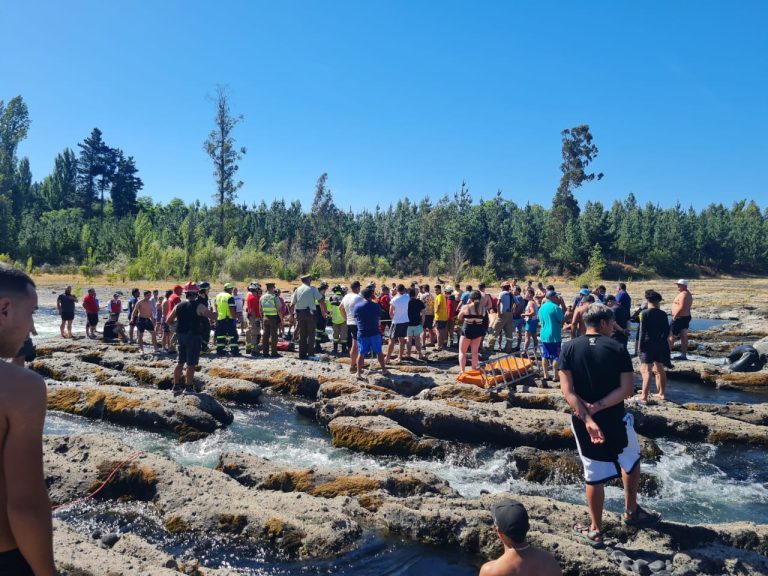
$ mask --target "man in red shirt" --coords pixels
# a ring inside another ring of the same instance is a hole
[[[173,286],[173,293],[167,300],[168,304],[167,309],[166,321],[171,312],[181,301],[181,295],[183,291],[182,287],[179,285]]]
[[[383,284],[381,290],[381,294],[378,301],[382,309],[380,328],[381,333],[384,335],[389,331],[391,323],[391,319],[389,311],[391,302],[391,298],[389,288],[386,284]]]
[[[260,284],[256,282],[251,282],[248,287],[248,293],[245,300],[246,316],[248,320],[248,329],[246,333],[246,352],[254,356],[258,355],[259,345],[261,334],[261,317],[260,302],[262,291]]]
[[[90,288],[87,294],[84,298],[82,304],[87,316],[86,325],[86,337],[93,339],[96,339],[96,327],[98,323],[98,318],[99,306],[96,297],[95,289]]]

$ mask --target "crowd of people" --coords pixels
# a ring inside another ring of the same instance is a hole
[[[608,294],[606,286],[582,286],[572,301],[567,301],[554,285],[514,279],[502,282],[498,293],[491,293],[483,283],[457,290],[448,285],[411,282],[409,286],[394,282],[390,285],[352,281],[348,287],[323,281],[315,288],[310,275],[302,275],[301,284],[289,297],[272,283],[250,282],[245,298],[232,283],[226,283],[220,293],[212,297],[208,281],[176,286],[165,291],[133,289],[125,307],[118,291],[106,305],[109,315],[102,332],[104,339],[136,343],[143,354],[148,337],[155,352],[175,353],[177,348],[190,349],[180,341],[187,331],[200,340],[196,361],[213,346],[217,355],[240,356],[242,337],[248,356],[279,357],[280,351],[298,347],[299,359],[308,359],[324,351],[350,356],[349,370],[361,377],[366,355],[377,357],[385,374],[387,365],[413,359],[425,360],[428,346],[437,351],[456,348],[461,371],[479,369],[481,352],[540,354],[544,380],[559,381],[560,350],[563,340],[586,334],[585,312],[592,303],[601,303],[613,311],[612,337],[626,349],[630,336],[630,320],[637,321],[636,352],[641,360],[644,386],[636,402],[649,402],[650,379],[655,378],[658,400],[665,399],[665,368],[671,367],[671,349],[679,336],[682,353],[676,358],[685,361],[692,300],[686,279],[677,281],[678,292],[672,304],[672,324],[659,308],[662,296],[652,289],[645,292],[645,304],[632,313],[632,299],[624,283],[618,283],[615,294]],[[78,300],[69,285],[57,300],[62,338],[72,337],[72,322]],[[86,336],[95,339],[101,305],[92,287],[81,302],[86,316]],[[173,313],[183,298],[197,303],[195,308],[207,311],[190,324]],[[120,321],[123,312],[127,312],[126,324]]]
[[[108,303],[111,332],[104,327],[103,337],[135,338],[141,348],[148,332],[156,350],[177,345],[179,358],[174,373],[174,387],[192,389],[195,367],[213,332],[217,355],[239,355],[239,336],[245,334],[247,352],[275,356],[279,339],[293,330],[297,335],[300,357],[307,358],[328,340],[326,327],[330,322],[334,351],[350,354],[350,370],[361,376],[366,355],[376,356],[384,374],[396,347],[401,361],[414,350],[421,357],[424,347],[447,348],[457,343],[452,324],[458,332],[458,349],[463,370],[470,352],[474,367],[482,344],[505,353],[540,345],[545,378],[551,371],[572,411],[571,424],[583,466],[590,523],[573,526],[574,535],[594,546],[603,545],[604,482],[621,477],[625,496],[624,525],[639,528],[659,522],[659,513],[642,508],[637,500],[640,471],[640,449],[631,414],[625,413],[624,402],[634,391],[633,368],[627,345],[630,318],[638,319],[637,352],[642,366],[643,386],[640,400],[648,398],[651,374],[655,374],[660,399],[664,397],[664,367],[668,365],[675,337],[681,337],[682,352],[678,359],[685,359],[692,300],[687,281],[678,280],[670,327],[666,314],[660,310],[661,295],[652,289],[645,292],[646,304],[631,314],[631,298],[622,282],[613,296],[602,287],[583,287],[571,305],[551,286],[519,286],[516,281],[503,282],[500,293],[491,296],[482,284],[455,294],[451,287],[421,285],[365,286],[356,280],[348,287],[311,286],[311,276],[303,276],[301,286],[286,300],[272,283],[251,283],[241,306],[234,286],[228,282],[215,298],[209,296],[210,284],[189,282],[164,293],[133,290],[128,303],[128,334],[118,320],[124,311],[119,292]],[[39,376],[11,362],[1,362],[0,379],[6,399],[1,409],[6,425],[2,432],[2,460],[15,462],[3,471],[5,493],[0,510],[0,537],[9,551],[0,555],[0,570],[12,565],[20,573],[54,574],[50,509],[43,480],[40,442],[45,410],[45,384]],[[521,503],[503,498],[492,507],[491,514],[505,554],[481,567],[481,575],[561,574],[553,555],[532,546],[526,539],[530,526],[527,511]],[[38,302],[34,282],[21,271],[0,264],[0,357],[22,358]],[[69,286],[58,298],[62,337],[71,337],[77,299]],[[86,314],[86,337],[95,338],[101,308],[94,289],[89,289],[81,304]],[[562,343],[563,332],[571,339]]]

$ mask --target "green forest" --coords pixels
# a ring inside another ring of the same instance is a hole
[[[0,103],[0,259],[39,273],[53,272],[113,275],[123,279],[195,278],[206,279],[277,277],[290,281],[306,270],[320,277],[335,276],[446,275],[454,279],[469,277],[490,281],[507,276],[579,275],[591,266],[593,271],[641,276],[713,273],[764,273],[768,271],[768,210],[747,199],[730,206],[715,203],[700,211],[678,205],[666,209],[654,204],[639,205],[632,194],[605,204],[596,199],[579,206],[573,191],[604,175],[587,172],[598,151],[587,124],[563,130],[561,175],[553,174],[553,201],[549,209],[537,204],[519,204],[501,194],[474,202],[465,182],[439,199],[403,200],[357,212],[341,209],[334,202],[327,174],[319,175],[312,204],[307,210],[297,201],[265,200],[249,205],[238,201],[237,167],[246,150],[236,146],[234,132],[242,117],[231,114],[225,91],[218,91],[213,128],[201,148],[212,161],[212,205],[175,199],[163,205],[140,195],[143,185],[134,157],[107,142],[109,137],[96,128],[72,148],[65,148],[53,160],[52,172],[40,181],[33,181],[28,158],[18,158],[18,145],[27,137],[31,118],[21,95]]]

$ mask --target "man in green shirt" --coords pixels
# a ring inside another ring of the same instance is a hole
[[[299,343],[299,359],[307,359],[309,351],[314,350],[315,332],[315,317],[314,313],[316,306],[316,302],[321,300],[322,296],[316,288],[311,286],[311,275],[307,274],[300,277],[302,285],[294,291],[291,300],[291,306],[294,312],[296,318]]]

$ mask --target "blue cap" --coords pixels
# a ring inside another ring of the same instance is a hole
[[[590,290],[586,288],[582,288],[579,293],[582,295],[587,296],[591,294]]]

